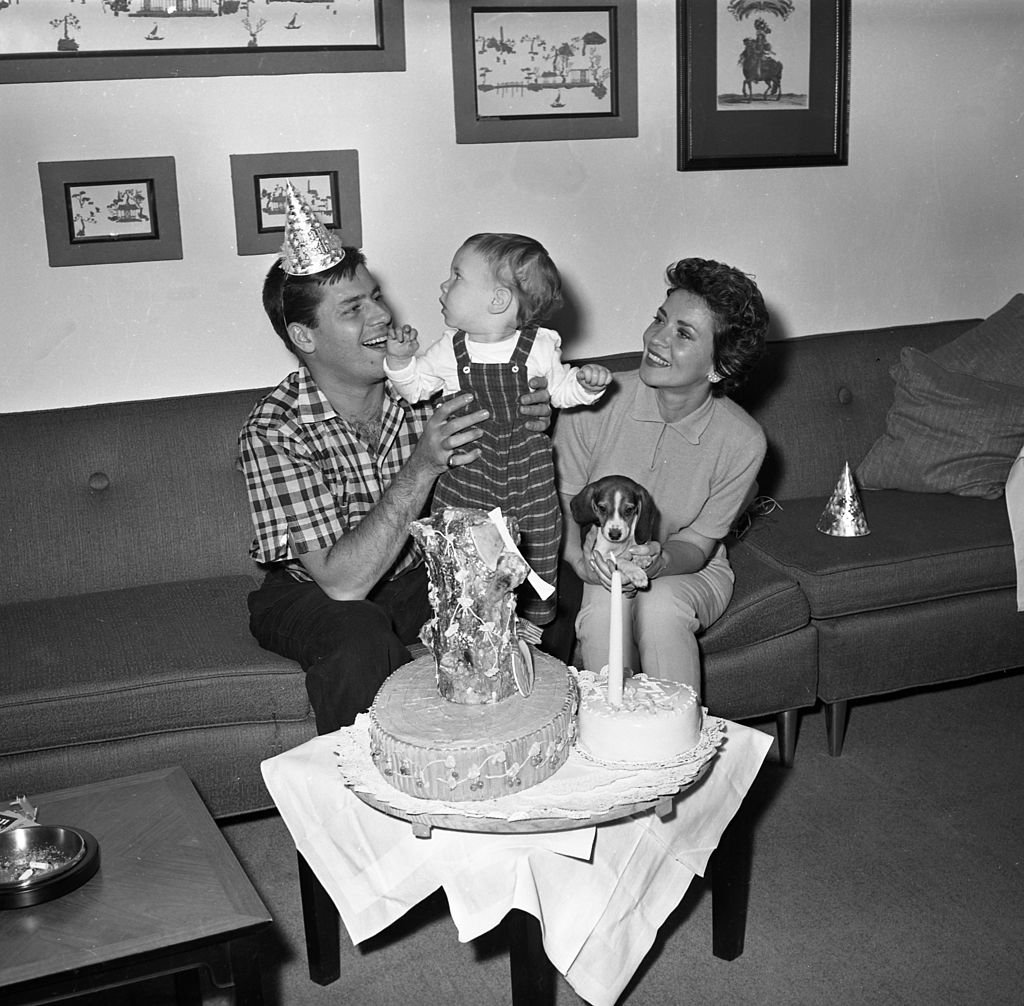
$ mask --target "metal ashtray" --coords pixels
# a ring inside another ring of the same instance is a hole
[[[82,830],[61,826],[36,825],[16,828],[0,834],[0,909],[27,907],[60,897],[81,886],[97,872],[100,860],[98,843],[92,835]]]

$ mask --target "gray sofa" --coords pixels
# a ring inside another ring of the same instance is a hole
[[[788,662],[790,687],[802,678],[803,640],[813,637],[816,696],[824,705],[829,753],[841,754],[852,700],[1024,667],[1024,614],[1017,613],[1015,560],[1005,500],[893,489],[859,491],[869,535],[839,538],[817,531],[817,524],[847,462],[855,469],[885,430],[894,395],[893,369],[906,346],[928,354],[979,328],[979,319],[830,334],[770,343],[764,361],[735,397],[764,427],[769,448],[758,478],[758,491],[771,510],[744,516],[728,546],[736,577],[736,594],[725,616],[702,636],[705,699],[713,712],[719,703],[740,718],[752,696],[764,708],[781,706],[783,693],[794,707],[778,716],[781,757],[788,764],[794,750],[798,700],[787,687],[782,660]],[[1024,439],[1024,298],[1019,295],[985,323],[988,335],[974,348],[991,356],[982,370],[986,379],[1012,382],[993,395],[1011,398],[1015,407],[1002,416],[1014,454]],[[768,641],[771,620],[780,631],[788,626],[778,610],[784,583],[796,584],[810,620]],[[738,614],[757,619],[763,641],[747,652],[739,638]],[[632,369],[639,363],[636,353],[602,358],[612,370]],[[962,355],[943,350],[942,362],[966,366]],[[773,597],[755,596],[771,584],[779,591]]]
[[[236,433],[261,390],[0,415],[0,549],[5,575],[0,583],[0,634],[4,647],[0,695],[0,799],[180,763],[218,818],[271,806],[259,774],[259,761],[312,737],[315,729],[299,667],[259,648],[248,633],[245,597],[260,575],[247,556],[250,534],[243,483],[235,461]],[[851,698],[1024,665],[1024,633],[1010,601],[1014,568],[1003,503],[894,493],[873,494],[865,503],[872,534],[865,539],[830,539],[813,529],[845,458],[855,459],[882,429],[891,392],[886,367],[905,343],[929,347],[951,338],[971,323],[953,322],[902,329],[842,334],[773,344],[767,367],[742,400],[767,429],[770,447],[760,489],[784,504],[731,545],[737,592],[725,616],[703,636],[705,699],[712,711],[732,719],[777,718],[782,761],[792,760],[798,711],[824,699],[835,731]],[[617,369],[636,365],[635,355],[615,358]]]

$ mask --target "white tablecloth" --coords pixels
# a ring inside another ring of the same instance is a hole
[[[728,722],[723,743],[703,780],[675,798],[675,812],[663,821],[651,811],[613,822],[553,832],[486,834],[434,828],[429,839],[416,838],[409,823],[369,807],[343,784],[335,753],[338,747],[336,734],[319,737],[262,763],[263,778],[297,847],[334,902],[354,944],[380,932],[439,887],[443,886],[460,941],[467,942],[493,929],[513,907],[529,912],[540,921],[546,955],[582,998],[596,1006],[613,1006],[653,943],[660,926],[682,898],[695,874],[703,875],[710,856],[756,776],[772,740],[763,733]]]

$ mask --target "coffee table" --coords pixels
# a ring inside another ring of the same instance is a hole
[[[257,950],[251,938],[273,920],[183,770],[176,767],[28,797],[38,809],[38,823],[77,826],[94,835],[100,846],[100,871],[81,887],[56,900],[30,907],[0,911],[0,1001],[9,1006],[45,1003],[66,996],[106,989],[173,974],[178,1003],[202,1003],[199,968],[206,968],[215,987],[234,987],[236,1004],[263,1003]]]

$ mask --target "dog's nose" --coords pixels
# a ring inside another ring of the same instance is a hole
[[[623,533],[622,529],[613,527],[608,529],[607,536],[611,541],[618,541],[623,537]]]

